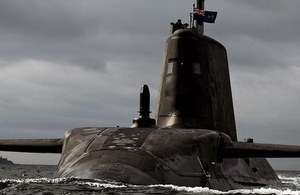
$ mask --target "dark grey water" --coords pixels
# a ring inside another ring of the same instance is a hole
[[[157,185],[147,186],[127,185],[116,182],[111,182],[100,180],[87,180],[70,178],[60,179],[51,179],[56,169],[56,166],[30,165],[0,165],[0,194],[5,194],[10,195],[15,194],[34,195],[32,194],[43,195],[71,195],[88,194],[92,195],[97,194],[107,194],[111,195],[118,194],[122,195],[135,194],[137,195],[142,194],[152,194],[159,195],[157,194],[176,195],[189,195],[193,194],[200,195],[243,194],[250,194],[295,195],[300,195],[300,171],[279,171],[277,172],[283,183],[283,187],[273,188],[260,188],[248,189],[234,190],[226,192],[222,192],[199,187],[186,187],[171,185]]]

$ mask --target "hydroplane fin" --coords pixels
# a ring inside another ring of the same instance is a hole
[[[59,138],[55,138],[57,139],[1,139],[0,142],[0,151],[25,152],[34,153],[61,153],[63,144],[63,139]]]
[[[231,142],[229,146],[225,146],[221,149],[220,154],[223,158],[247,158],[253,157],[258,158],[262,157],[271,158],[296,158],[300,157],[300,146],[292,145],[267,144],[261,143],[257,143],[237,142]]]

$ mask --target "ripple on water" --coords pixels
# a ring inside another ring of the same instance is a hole
[[[191,194],[212,195],[241,194],[245,195],[248,194],[279,195],[299,195],[300,191],[291,189],[260,188],[248,189],[232,190],[227,192],[223,192],[206,188],[198,187],[189,187],[170,185],[149,185],[145,186],[141,185],[135,185],[125,184],[121,183],[102,180],[91,180],[71,178],[66,178],[52,179],[46,178],[32,179],[28,178],[26,179],[4,179],[0,180],[1,190],[2,194],[41,194],[45,195],[66,194],[91,194],[95,193],[108,194],[174,194],[182,194],[186,195]]]
[[[56,169],[56,166],[30,165],[15,165],[13,166],[1,166],[0,183],[0,194],[12,195],[19,194],[30,195],[34,194],[41,195],[64,195],[99,194],[107,194],[111,195],[114,194],[127,195],[131,194],[140,195],[145,194],[188,195],[192,194],[211,195],[236,194],[247,195],[245,194],[280,195],[300,195],[300,172],[278,172],[279,176],[283,180],[284,187],[280,188],[260,188],[248,189],[232,190],[227,192],[223,192],[206,188],[196,187],[189,187],[170,185],[148,185],[148,186],[124,184],[119,182],[115,182],[102,180],[94,180],[70,178],[63,178],[51,179]]]

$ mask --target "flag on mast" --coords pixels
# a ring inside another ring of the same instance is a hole
[[[217,12],[213,11],[207,11],[196,8],[194,8],[193,11],[193,15],[194,19],[198,22],[201,22],[214,23],[217,16]]]

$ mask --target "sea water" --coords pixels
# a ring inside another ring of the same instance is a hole
[[[259,188],[232,190],[227,192],[223,192],[200,187],[188,187],[172,185],[133,185],[101,180],[91,180],[70,178],[54,179],[52,177],[56,170],[56,166],[40,165],[0,165],[0,195],[5,194],[10,195],[14,194],[31,195],[35,194],[40,195],[75,195],[88,194],[92,195],[97,194],[106,194],[111,195],[118,194],[123,195],[135,194],[137,195],[148,194],[185,195],[216,195],[231,194],[244,195],[248,194],[279,195],[300,195],[300,171],[276,171],[284,186],[278,187],[273,187]]]

